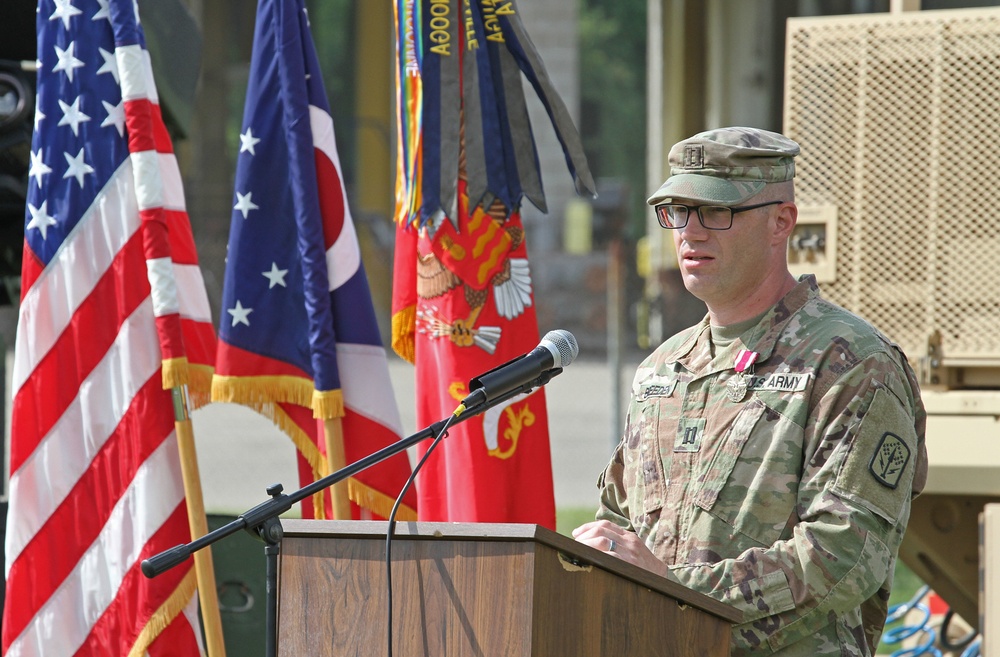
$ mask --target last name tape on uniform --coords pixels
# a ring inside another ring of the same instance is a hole
[[[655,378],[640,385],[637,396],[639,400],[644,400],[656,397],[669,397],[672,393],[676,385],[676,379]]]

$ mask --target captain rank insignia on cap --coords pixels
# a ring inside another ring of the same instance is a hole
[[[683,154],[683,166],[686,168],[699,169],[704,167],[704,146],[700,144],[685,146]]]

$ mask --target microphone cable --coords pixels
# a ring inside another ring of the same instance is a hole
[[[387,588],[387,656],[392,657],[392,620],[393,610],[391,558],[391,548],[398,508],[405,495],[415,480],[416,476],[428,458],[443,439],[447,437],[449,428],[466,412],[471,401],[473,408],[480,412],[479,406],[489,404],[487,399],[470,400],[467,396],[443,422],[441,428],[424,455],[415,466],[396,499],[388,517],[385,553]],[[520,386],[506,393],[512,397],[519,393],[543,386],[554,376],[562,372],[562,367],[543,372],[532,381],[521,382]],[[560,354],[565,349],[569,357],[564,357],[565,363],[559,363],[568,365],[576,355],[577,349],[575,339],[568,331],[555,331],[545,336],[555,335],[560,341]],[[501,395],[500,399],[509,398]]]
[[[395,519],[399,505],[415,479],[417,474],[436,447],[447,435],[449,428],[465,409],[461,407],[448,417],[438,434],[434,439],[423,456],[416,465],[404,485],[391,510],[388,521],[385,549],[385,558],[387,585],[387,656],[392,657],[392,626],[393,604],[391,556],[391,542],[396,521]]]

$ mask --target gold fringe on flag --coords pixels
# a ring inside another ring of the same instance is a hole
[[[170,596],[152,615],[140,633],[128,654],[129,657],[142,657],[147,654],[150,646],[164,629],[171,624],[189,603],[197,588],[195,571],[193,567]]]
[[[353,478],[348,478],[348,489],[349,499],[359,506],[370,510],[382,518],[389,518],[395,500],[381,492],[365,485]],[[396,519],[402,521],[417,521],[417,516],[416,510],[406,505],[401,503],[397,511]]]
[[[330,474],[327,460],[311,437],[303,431],[270,395],[277,390],[281,390],[282,402],[311,406],[314,410],[313,415],[317,418],[341,417],[345,414],[342,390],[326,391],[316,391],[308,381],[291,377],[228,377],[215,375],[211,384],[211,400],[215,402],[239,403],[247,406],[271,420],[278,428],[290,438],[297,449],[313,470],[315,479],[319,479]],[[348,481],[348,498],[360,507],[371,510],[375,514],[387,519],[395,500],[351,478]],[[322,491],[313,496],[315,519],[325,519],[325,509]],[[396,514],[399,520],[417,520],[415,510],[402,504]],[[192,379],[211,376],[211,369],[191,367]],[[304,404],[300,396],[307,390],[312,403]]]
[[[402,358],[412,364],[415,364],[415,337],[416,315],[416,304],[404,308],[393,314],[391,322],[392,337],[391,345],[394,351]]]
[[[327,519],[326,516],[324,496],[323,490],[312,495],[313,509],[313,515],[314,519],[321,520]],[[320,477],[314,477],[317,479]]]
[[[313,439],[307,434],[276,404],[268,404],[269,408],[253,407],[258,411],[270,419],[278,426],[280,430],[290,437],[297,450],[301,453],[314,472],[321,476],[325,476],[327,468],[326,460]]]
[[[211,386],[211,399],[215,402],[226,402],[242,404],[260,410],[260,406],[280,402],[313,408],[312,400],[314,391],[312,382],[304,378],[289,376],[272,376],[234,377],[214,375]]]
[[[291,379],[291,377],[257,377],[252,380],[238,379],[215,375],[212,384],[212,401],[236,403],[246,405],[267,418],[291,439],[296,448],[303,456],[314,472],[325,476],[327,468],[326,460],[312,438],[280,407],[279,403],[271,400],[266,395],[253,389],[252,381],[263,379]]]
[[[270,409],[255,408],[274,422],[285,434],[289,436],[296,448],[303,456],[312,469],[314,482],[327,474],[327,461],[311,438],[277,405],[272,404]],[[323,491],[311,495],[315,519],[326,519]]]
[[[193,364],[189,364],[188,368],[189,378],[189,410],[195,410],[204,406],[211,402],[211,393],[212,381],[214,373],[214,367],[210,365]]]
[[[321,490],[311,496],[313,508],[313,519],[322,520],[326,519],[324,496],[324,491]],[[314,468],[312,472],[314,482],[325,476],[325,473]]]
[[[331,419],[343,417],[345,414],[345,410],[342,389],[324,391],[314,390],[312,394],[312,400],[311,407],[313,410],[313,417],[317,419]]]
[[[164,359],[162,362],[162,376],[164,389],[171,389],[189,384],[189,378],[188,359],[184,357]]]
[[[189,410],[194,410],[203,406],[211,401],[210,391],[212,387],[214,367],[210,365],[190,364],[186,356],[162,360],[162,373],[163,389],[168,390],[187,385],[188,389],[190,406]]]

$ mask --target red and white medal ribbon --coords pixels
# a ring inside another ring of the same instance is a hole
[[[731,377],[727,383],[727,397],[734,403],[742,400],[746,395],[748,387],[748,382],[745,372],[748,370],[752,371],[752,367],[759,355],[757,352],[751,351],[743,348],[737,355],[734,365],[735,375]]]

